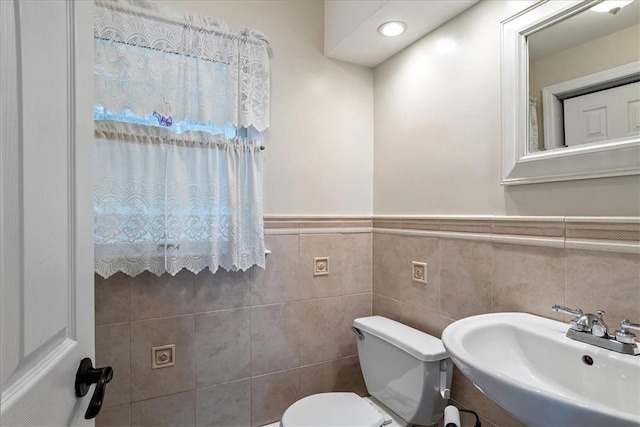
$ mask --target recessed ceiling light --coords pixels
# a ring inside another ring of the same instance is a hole
[[[390,37],[398,36],[406,31],[407,26],[404,22],[398,21],[391,21],[383,24],[378,27],[378,33],[383,36]]]
[[[609,12],[615,15],[620,9],[633,2],[632,0],[605,0],[589,9],[596,12]]]

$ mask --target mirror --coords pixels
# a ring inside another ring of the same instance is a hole
[[[640,173],[640,1],[555,1],[541,2],[502,23],[502,183],[507,185],[636,174]]]

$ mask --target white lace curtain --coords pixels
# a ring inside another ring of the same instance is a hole
[[[207,267],[213,273],[220,267],[230,271],[245,270],[254,265],[264,267],[264,253],[261,136],[256,132],[268,128],[269,72],[265,38],[256,32],[245,30],[235,34],[222,22],[192,15],[182,16],[151,2],[108,2],[96,2],[95,29],[95,183],[95,271],[105,278],[119,271],[134,276],[146,270],[159,275],[165,272],[173,274],[184,268],[196,273]],[[257,135],[253,138],[240,137],[244,134]]]
[[[532,153],[539,151],[539,130],[538,126],[537,103],[537,97],[529,97],[529,141],[528,152]]]
[[[261,33],[243,28],[238,32],[232,32],[225,22],[192,14],[181,14],[152,2],[139,0],[134,3],[122,1],[96,1],[94,24],[94,38],[95,64],[94,73],[95,101],[113,114],[128,110],[140,116],[148,114],[150,108],[179,122],[186,118],[196,122],[211,122],[218,127],[230,123],[237,127],[253,127],[258,131],[264,131],[269,125],[269,62],[266,39]]]

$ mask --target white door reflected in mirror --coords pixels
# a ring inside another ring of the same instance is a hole
[[[640,81],[620,86],[579,96],[565,100],[563,104],[564,108],[564,131],[565,146],[570,147],[597,142],[623,139],[627,137],[640,135]]]

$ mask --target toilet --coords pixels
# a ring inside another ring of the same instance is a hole
[[[352,329],[356,335],[360,365],[370,397],[363,398],[354,393],[322,393],[309,396],[297,401],[286,410],[280,423],[280,427],[365,427],[431,425],[438,423],[442,418],[448,400],[452,377],[453,365],[440,339],[381,316],[373,316],[355,319]]]

